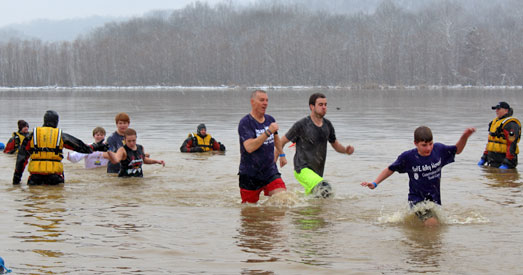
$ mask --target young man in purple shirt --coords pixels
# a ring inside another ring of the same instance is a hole
[[[266,92],[262,90],[256,90],[251,95],[251,112],[240,120],[238,128],[241,158],[239,169],[239,184],[242,203],[256,203],[259,199],[259,195],[263,191],[265,196],[269,196],[286,190],[285,184],[282,180],[276,165],[276,160],[280,157],[280,165],[284,166],[287,162],[282,150],[278,132],[279,127],[275,120],[272,116],[265,114],[268,104],[268,97]]]
[[[425,201],[431,201],[441,205],[440,191],[441,169],[447,164],[454,162],[454,158],[456,154],[460,154],[463,150],[469,137],[475,132],[475,128],[467,128],[455,145],[449,146],[439,143],[433,143],[433,137],[430,128],[423,126],[419,126],[414,133],[414,143],[417,148],[403,152],[393,164],[383,170],[373,182],[364,182],[360,184],[374,190],[379,184],[390,176],[396,171],[400,173],[408,173],[409,179],[409,193],[408,197],[409,203],[412,207],[418,203]],[[416,212],[416,215],[423,221],[426,226],[435,226],[439,224],[437,217],[429,210]]]

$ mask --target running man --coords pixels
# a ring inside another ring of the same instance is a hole
[[[339,143],[336,137],[334,128],[329,120],[324,117],[327,111],[327,100],[325,95],[321,93],[315,93],[310,96],[309,101],[310,115],[296,122],[286,134],[281,138],[282,148],[287,142],[291,141],[296,143],[296,153],[294,157],[294,174],[299,183],[304,187],[307,195],[312,193],[317,197],[321,197],[326,198],[332,195],[332,188],[323,178],[324,169],[327,151],[327,141],[337,152],[351,155],[354,151],[354,147],[350,145],[346,147]]]
[[[239,184],[242,203],[256,203],[259,199],[259,195],[263,191],[265,196],[269,196],[286,190],[286,187],[277,168],[276,163],[275,148],[278,155],[282,155],[282,149],[278,133],[279,127],[275,120],[272,116],[265,114],[268,104],[268,97],[266,92],[262,90],[257,90],[251,93],[251,112],[242,118],[239,123],[238,130],[240,142],[240,147],[241,159],[239,169]],[[280,165],[284,166],[287,161],[283,155],[280,159]]]

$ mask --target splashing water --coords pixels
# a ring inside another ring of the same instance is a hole
[[[296,193],[288,191],[284,191],[275,194],[270,197],[265,201],[261,204],[267,206],[279,206],[290,207],[298,205],[300,203],[300,199]]]
[[[405,224],[412,225],[421,224],[421,222],[415,213],[419,211],[431,210],[440,222],[442,224],[482,224],[490,222],[489,218],[483,217],[480,213],[473,211],[459,211],[462,213],[454,213],[452,214],[445,210],[439,205],[430,201],[425,201],[415,205],[411,208],[407,208],[393,212],[392,214],[387,214],[383,212],[383,209],[380,210],[380,217],[378,217],[378,222],[382,224]]]

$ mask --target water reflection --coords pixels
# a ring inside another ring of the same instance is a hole
[[[484,171],[484,175],[489,181],[488,185],[495,187],[517,187],[523,185],[520,181],[520,176],[517,169],[512,169],[504,170],[496,168],[488,167],[483,167]]]
[[[515,187],[521,187],[523,184],[521,181],[521,177],[516,169],[503,170],[501,169],[489,167],[484,167],[484,175],[489,181],[486,183],[490,186],[496,188],[504,188],[501,190],[500,196],[495,196],[491,195],[487,196],[481,196],[487,201],[492,201],[504,206],[509,206],[522,207],[521,200],[521,188],[512,188]],[[510,194],[503,189],[511,187]]]
[[[442,255],[442,242],[441,237],[446,228],[439,226],[441,227],[426,228],[422,226],[417,227],[402,227],[406,240],[404,241],[406,252],[406,262],[409,266],[408,273],[440,272],[440,262]]]
[[[331,264],[325,260],[333,256],[336,245],[333,243],[328,230],[329,223],[325,220],[323,216],[325,212],[322,204],[317,204],[299,208],[292,211],[293,213],[293,217],[292,222],[298,230],[294,236],[296,239],[291,244],[300,257],[300,262],[311,265],[322,266]]]
[[[307,231],[306,235],[307,234],[315,233],[316,232],[327,225],[327,221],[319,215],[322,213],[322,208],[320,205],[312,206],[298,209],[292,212],[297,214],[293,221],[297,228],[301,230]]]
[[[255,275],[253,274],[260,275],[270,275],[275,274],[275,273],[271,271],[255,270],[245,269],[241,271],[241,274],[244,275]]]
[[[65,231],[59,227],[64,220],[64,216],[67,211],[68,210],[64,207],[65,201],[63,194],[63,186],[34,186],[27,189],[28,195],[24,199],[24,207],[17,210],[23,213],[21,216],[25,220],[24,224],[34,227],[35,231],[29,232],[20,232],[24,235],[17,237],[25,240],[25,242],[63,242],[62,233]],[[50,256],[55,256],[55,253],[48,252],[44,253],[40,250],[39,254],[44,254]],[[27,221],[29,216],[31,221]]]
[[[283,226],[281,222],[284,218],[286,213],[285,209],[274,207],[248,206],[242,206],[241,213],[241,227],[237,230],[239,234],[237,237],[238,241],[237,244],[243,251],[255,256],[246,260],[248,263],[271,262],[277,261],[278,259],[273,252],[279,242],[283,242]]]
[[[67,215],[68,210],[65,206],[65,202],[63,186],[59,185],[55,186],[33,186],[23,189],[22,195],[27,191],[27,195],[20,199],[23,204],[17,209],[18,213],[17,218],[22,220],[24,225],[30,226],[27,230],[15,232],[14,238],[19,238],[25,243],[33,243],[26,245],[21,245],[18,249],[21,251],[29,251],[47,258],[53,258],[54,262],[49,259],[45,261],[45,264],[25,263],[26,267],[33,271],[37,271],[42,273],[53,274],[52,270],[62,265],[60,262],[64,255],[62,251],[49,249],[53,247],[61,247],[56,243],[64,243],[66,240],[63,225]],[[28,254],[27,259],[32,258]]]
[[[125,203],[105,207],[100,209],[100,213],[104,213],[99,218],[98,224],[96,226],[104,228],[111,228],[119,234],[123,235],[127,235],[135,233],[139,233],[146,228],[150,226],[149,225],[132,222],[136,218],[132,213],[138,211],[139,205],[136,203],[125,202]],[[113,217],[109,220],[105,215]],[[125,244],[124,247],[128,247],[128,244]]]

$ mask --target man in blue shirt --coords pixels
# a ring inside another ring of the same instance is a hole
[[[282,152],[282,148],[278,134],[279,127],[275,120],[272,116],[265,114],[268,104],[268,97],[266,92],[262,90],[256,90],[251,95],[251,112],[242,118],[239,123],[238,130],[240,146],[241,159],[239,169],[239,184],[242,201],[242,203],[256,203],[259,199],[260,192],[264,190],[264,195],[269,196],[286,190],[285,184],[282,180],[277,168],[276,163],[277,158],[280,157],[280,165],[283,166],[287,163],[285,156]]]
[[[390,176],[396,171],[400,173],[408,173],[409,179],[409,192],[408,199],[411,207],[423,201],[431,201],[441,205],[440,191],[441,169],[447,164],[454,162],[455,154],[460,154],[463,150],[469,137],[475,132],[475,128],[467,128],[455,145],[449,146],[439,143],[433,143],[433,137],[430,128],[423,126],[419,126],[414,133],[414,143],[417,148],[403,152],[393,164],[383,170],[373,182],[364,182],[360,184],[374,190],[379,184]],[[419,211],[415,214],[423,221],[426,226],[435,226],[439,224],[437,217],[430,210]]]

